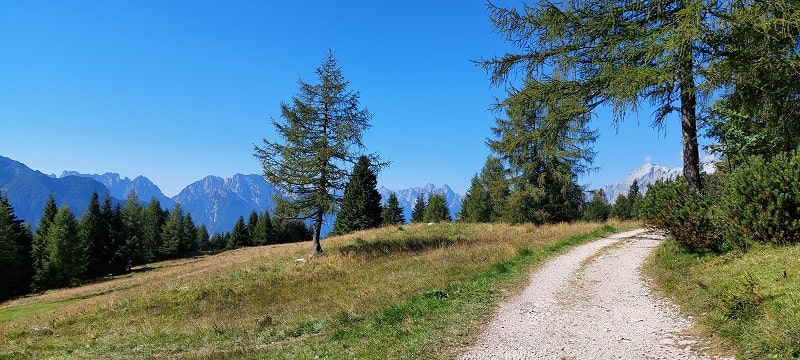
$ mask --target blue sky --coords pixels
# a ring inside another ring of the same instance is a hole
[[[252,155],[253,145],[276,137],[270,120],[280,118],[279,106],[298,92],[298,79],[315,82],[314,71],[332,49],[352,89],[361,92],[361,102],[374,116],[364,137],[368,151],[378,153],[393,164],[379,175],[379,185],[394,189],[444,183],[463,194],[489,154],[485,144],[496,115],[487,110],[504,89],[490,87],[487,75],[470,61],[499,55],[509,49],[491,27],[483,1],[160,1],[142,0],[86,1],[0,1],[0,154],[48,174],[71,170],[86,173],[116,172],[128,177],[147,176],[169,196],[207,175],[229,177],[236,173],[260,173],[260,165]],[[650,127],[650,111],[644,110],[614,129],[607,113],[598,113],[593,124],[602,134],[595,146],[597,171],[581,178],[580,182],[594,187],[616,182],[647,161],[673,167],[681,166],[680,126],[675,118],[660,132]]]

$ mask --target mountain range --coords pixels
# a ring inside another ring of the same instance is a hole
[[[0,191],[7,196],[18,218],[26,220],[34,229],[41,217],[48,195],[53,192],[58,206],[68,205],[78,217],[87,206],[92,193],[96,191],[101,198],[109,194],[115,202],[122,204],[133,190],[144,204],[156,198],[164,209],[171,209],[179,203],[184,211],[190,213],[196,224],[205,224],[210,234],[231,231],[239,216],[247,218],[253,209],[260,214],[273,210],[272,197],[278,190],[259,175],[248,175],[236,174],[229,178],[209,176],[190,184],[172,198],[166,196],[157,186],[144,176],[138,176],[131,180],[116,173],[94,174],[82,174],[72,171],[64,171],[60,176],[46,175],[14,160],[0,156]],[[432,194],[436,193],[444,195],[452,218],[456,218],[462,207],[462,195],[455,192],[447,185],[437,187],[431,183],[424,186],[393,190],[383,187],[377,189],[385,202],[394,191],[408,223],[411,218],[411,214],[417,198],[421,195],[426,199]],[[680,175],[681,168],[671,168],[655,164],[645,164],[618,183],[602,187],[611,203],[619,196],[627,193],[633,181],[637,180],[642,193],[646,192],[647,185],[661,179],[673,179]],[[325,235],[332,228],[334,217],[327,217],[322,231]]]
[[[239,216],[247,218],[253,209],[260,214],[273,210],[272,199],[277,190],[259,175],[248,175],[236,174],[229,178],[208,176],[189,185],[172,198],[166,196],[157,186],[144,176],[138,176],[132,180],[116,173],[94,174],[83,174],[72,171],[65,171],[60,175],[46,175],[12,159],[0,156],[0,192],[7,195],[18,218],[25,219],[34,229],[42,215],[44,206],[50,193],[54,194],[58,206],[68,205],[78,217],[87,206],[92,193],[96,191],[101,198],[108,194],[118,203],[123,203],[133,190],[141,202],[146,203],[156,198],[164,209],[172,209],[176,203],[181,205],[184,212],[190,213],[196,224],[205,224],[210,234],[226,232],[232,229]],[[461,196],[446,185],[439,187],[428,185],[393,191],[382,186],[379,190],[385,202],[392,192],[396,193],[406,219],[410,221],[412,209],[418,195],[423,194],[426,199],[433,193],[444,194],[453,219],[461,209]],[[326,235],[333,226],[334,217],[327,217],[322,231]]]

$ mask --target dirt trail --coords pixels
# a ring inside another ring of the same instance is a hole
[[[458,359],[713,359],[699,355],[691,349],[698,347],[698,342],[682,333],[691,325],[689,320],[679,317],[674,306],[655,295],[641,275],[641,264],[663,238],[640,229],[619,234],[580,246],[552,260],[532,275],[528,286],[524,291],[501,306],[476,343],[466,349]]]

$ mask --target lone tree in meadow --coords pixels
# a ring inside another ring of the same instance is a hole
[[[362,133],[370,127],[371,114],[359,104],[360,93],[348,90],[349,82],[344,79],[333,53],[331,51],[316,72],[319,81],[316,85],[299,80],[300,91],[289,104],[281,103],[281,115],[283,121],[272,121],[282,141],[263,140],[263,146],[254,146],[254,155],[261,163],[265,179],[283,191],[283,197],[276,197],[275,201],[295,210],[299,218],[313,220],[313,255],[321,255],[320,234],[324,215],[334,212],[341,200],[341,193],[350,174],[349,169],[357,161],[365,147],[362,141]],[[376,154],[366,155],[375,168],[387,165],[380,162]]]

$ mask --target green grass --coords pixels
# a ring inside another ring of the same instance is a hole
[[[531,269],[564,249],[636,224],[578,224],[535,227],[479,224],[418,225],[374,230],[323,240],[326,256],[295,261],[308,253],[308,243],[243,249],[200,259],[157,265],[155,270],[86,287],[53,292],[0,306],[0,317],[24,311],[25,307],[65,300],[46,312],[21,314],[0,324],[0,358],[61,359],[97,358],[260,359],[354,358],[375,359],[449,358],[474,339],[500,300],[522,288]]]
[[[0,324],[13,321],[20,318],[29,317],[38,314],[43,313],[68,304],[75,301],[74,298],[54,301],[28,304],[6,309],[0,310]]]
[[[718,256],[700,256],[687,252],[671,241],[667,241],[658,250],[647,266],[648,271],[656,280],[665,293],[676,300],[681,306],[682,310],[698,319],[698,331],[720,342],[723,348],[734,349],[738,359],[800,359],[800,247],[779,247],[763,246],[754,248],[745,253],[731,253]]]

